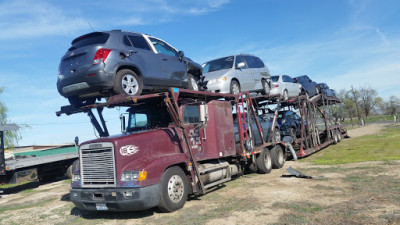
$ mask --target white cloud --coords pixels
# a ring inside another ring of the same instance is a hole
[[[33,2],[24,0],[18,0],[16,1],[5,1],[0,4],[0,30],[2,30],[2,35],[0,35],[0,40],[10,40],[23,38],[24,39],[34,37],[49,35],[67,35],[74,32],[88,27],[87,22],[81,18],[73,18],[64,14],[62,10],[46,2],[38,1]]]

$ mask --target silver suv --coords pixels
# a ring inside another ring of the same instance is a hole
[[[175,87],[186,88],[195,90],[199,89],[198,83],[200,79],[202,71],[201,66],[190,59],[184,56],[183,52],[177,50],[163,40],[144,34],[132,32],[126,32],[119,30],[99,32],[90,33],[79,37],[72,41],[71,46],[61,60],[57,85],[59,93],[70,101],[71,105],[78,106],[89,104],[93,104],[97,98],[106,97],[116,94],[139,95],[144,91],[150,92],[171,87]]]
[[[241,55],[229,56],[217,59],[207,62],[202,65],[203,69],[204,83],[209,91],[223,93],[237,94],[243,91],[250,91],[261,92],[264,94],[269,94],[271,87],[270,77],[271,78],[269,69],[264,64],[261,59],[255,56],[246,54],[239,54]]]

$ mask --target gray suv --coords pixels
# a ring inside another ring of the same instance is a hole
[[[198,90],[202,70],[201,66],[190,59],[184,56],[183,52],[177,50],[163,40],[144,34],[132,32],[126,32],[119,30],[99,32],[90,33],[79,37],[72,41],[71,46],[61,60],[57,85],[59,93],[70,101],[71,105],[80,106],[94,103],[96,98],[107,97],[116,94],[123,94],[132,96],[139,95],[143,92],[150,92],[171,87],[177,87]]]
[[[203,69],[204,83],[209,91],[223,93],[237,94],[243,91],[248,91],[261,92],[264,94],[269,94],[271,87],[271,83],[270,81],[271,77],[270,72],[267,66],[265,66],[261,59],[255,56],[247,54],[239,54],[241,55],[229,56],[210,61],[203,64]]]

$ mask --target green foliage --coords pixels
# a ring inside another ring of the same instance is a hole
[[[4,142],[5,148],[12,148],[16,142],[17,143],[21,138],[20,133],[17,131],[8,131],[4,132]],[[0,101],[0,125],[1,125],[12,123],[8,120],[8,116],[7,114],[8,110],[4,102]],[[4,91],[4,88],[0,87],[0,93],[1,95]]]
[[[330,147],[303,160],[303,162],[311,162],[315,164],[328,165],[340,164],[358,162],[371,161],[400,160],[400,138],[400,126],[391,126],[380,133],[376,135],[371,135],[348,139]]]

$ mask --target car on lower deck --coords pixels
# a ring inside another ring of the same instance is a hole
[[[201,77],[202,70],[201,66],[190,59],[184,56],[183,52],[177,50],[166,42],[158,38],[149,35],[133,32],[129,32],[118,30],[94,32],[79,37],[73,40],[70,47],[62,58],[60,63],[57,83],[57,87],[60,94],[68,99],[72,105],[79,106],[94,103],[96,98],[107,97],[116,94],[124,94],[130,96],[139,95],[143,92],[151,92],[172,87],[186,88],[195,90],[199,89],[198,83]]]
[[[301,136],[301,118],[298,114],[293,111],[289,110],[285,110],[287,111],[279,111],[278,114],[278,119],[277,121],[280,126],[280,129],[282,136],[290,136],[294,139]]]
[[[264,94],[269,94],[271,86],[270,79],[271,76],[268,68],[261,59],[255,56],[246,54],[242,54],[238,55],[233,55],[216,59],[205,63],[202,65],[203,69],[204,83],[208,91],[223,93],[237,94],[244,91],[256,92],[260,92]]]
[[[271,77],[271,90],[270,95],[279,95],[281,96],[283,100],[287,100],[291,97],[296,97],[297,95],[298,97],[301,92],[302,88],[301,84],[297,83],[294,79],[287,75],[276,75]]]

